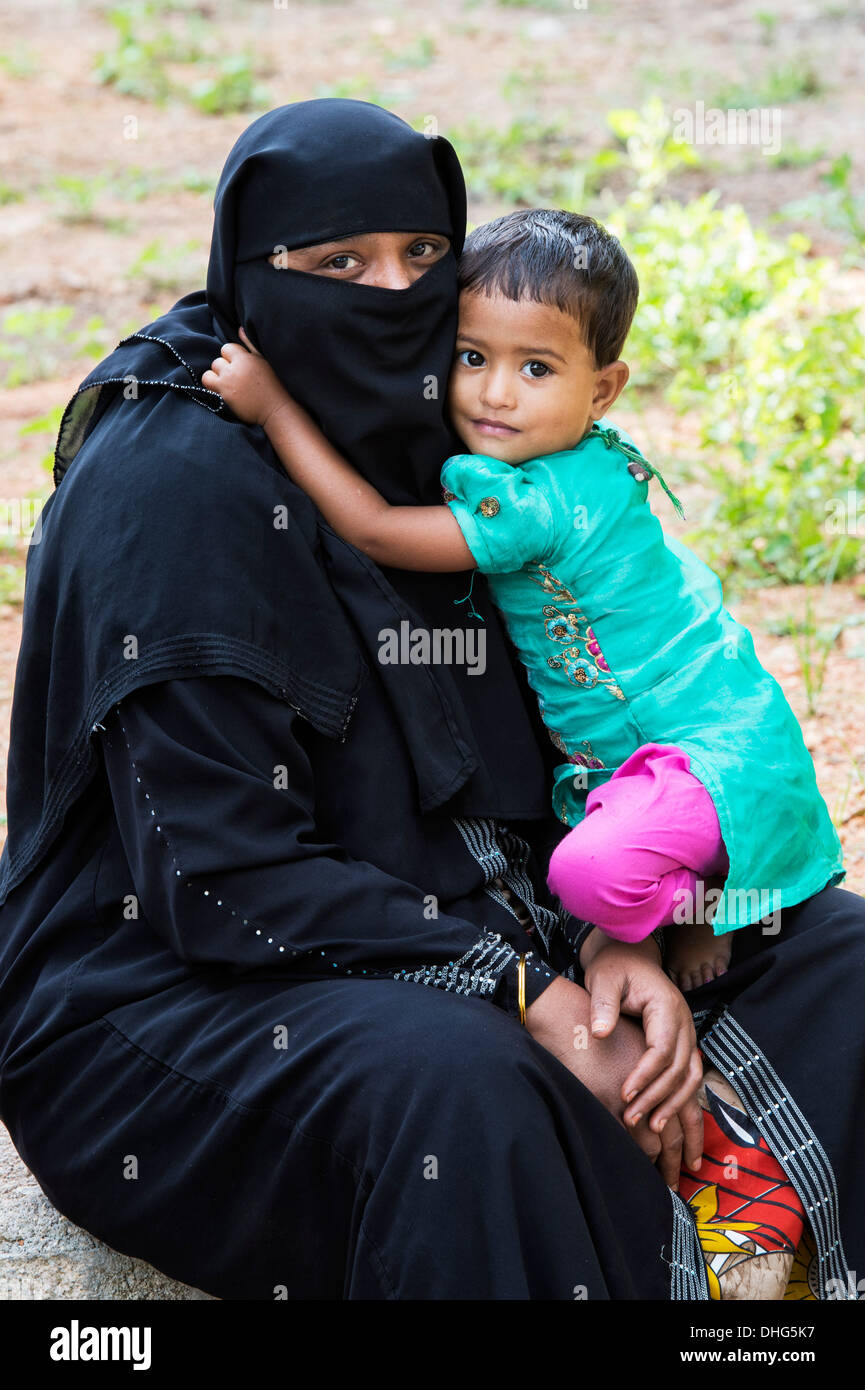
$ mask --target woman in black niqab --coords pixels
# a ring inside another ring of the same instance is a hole
[[[113,703],[145,683],[209,671],[246,675],[291,704],[321,733],[344,739],[382,628],[483,626],[485,671],[463,665],[381,665],[411,755],[422,812],[447,804],[452,813],[539,819],[548,816],[545,778],[553,758],[528,686],[479,575],[471,594],[480,619],[465,612],[472,574],[443,576],[381,570],[327,527],[308,497],[286,477],[262,430],[238,422],[218,396],[201,387],[201,376],[242,323],[293,393],[325,427],[336,445],[394,503],[441,499],[440,465],[461,446],[444,420],[444,392],[456,331],[456,262],[465,232],[465,189],[456,154],[443,137],[426,138],[391,113],[369,103],[326,98],[283,106],[254,121],[234,146],[219,181],[206,291],[185,296],[164,317],[129,337],[84,380],[63,415],[55,457],[55,489],[40,517],[42,540],[29,553],[24,629],[16,681],[30,693],[13,708],[9,785],[9,834],[0,874],[0,901],[37,863],[96,767],[91,735]],[[269,264],[272,253],[365,230],[443,232],[453,243],[446,254],[404,291],[339,281]]]

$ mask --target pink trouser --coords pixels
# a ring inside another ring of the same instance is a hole
[[[729,864],[714,804],[706,787],[689,771],[690,757],[676,746],[647,743],[636,750],[605,783],[587,794],[585,819],[560,841],[550,860],[547,884],[576,918],[596,924],[615,939],[632,942],[644,939],[655,927],[673,922],[677,904],[695,902],[698,878],[726,873]]]

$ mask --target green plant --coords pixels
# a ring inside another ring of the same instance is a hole
[[[806,148],[788,141],[779,152],[768,157],[768,161],[771,166],[777,168],[797,168],[808,167],[825,157],[826,153],[825,147],[821,146]]]
[[[116,49],[99,54],[95,70],[98,81],[114,85],[119,92],[159,103],[175,97],[209,114],[219,115],[267,106],[271,100],[268,90],[257,81],[260,64],[251,49],[225,55],[206,18],[194,7],[183,5],[163,5],[154,0],[130,0],[107,10],[105,17],[117,33]],[[190,85],[177,80],[174,69],[193,64],[200,74]]]
[[[642,201],[665,183],[671,174],[681,168],[698,165],[701,159],[692,145],[675,137],[671,121],[658,97],[652,97],[639,111],[631,109],[618,109],[607,112],[607,123],[622,148],[609,154],[605,168],[626,168],[631,176],[635,193]]]
[[[504,130],[484,126],[473,119],[460,128],[448,132],[448,136],[456,146],[468,185],[478,199],[500,199],[510,204],[569,206],[580,197],[586,176],[586,169],[575,161],[571,139],[562,121],[542,122],[533,117],[515,118]]]
[[[799,57],[782,66],[771,69],[763,76],[743,83],[735,83],[719,89],[707,106],[726,108],[752,108],[779,105],[802,99],[809,99],[823,92],[824,84],[818,71],[809,58]]]
[[[12,77],[22,79],[33,76],[37,69],[36,59],[30,49],[20,43],[15,46],[14,52],[0,54],[0,69]]]
[[[130,0],[106,10],[104,17],[117,33],[117,44],[115,50],[99,53],[94,72],[99,82],[114,85],[120,93],[162,103],[174,92],[174,85],[166,65],[170,63],[194,62],[202,56],[202,40],[207,27],[201,15],[183,10],[184,28],[181,32],[164,24],[166,8],[152,0]]]
[[[33,381],[52,377],[61,365],[85,357],[100,357],[105,349],[107,336],[103,319],[92,316],[79,330],[69,328],[75,310],[69,305],[38,305],[31,308],[12,308],[6,311],[0,326],[0,359],[10,363],[4,384],[10,388]]]
[[[195,83],[188,91],[188,100],[199,109],[210,114],[223,114],[268,106],[270,99],[270,92],[256,80],[255,72],[256,58],[249,50],[220,59],[215,73]]]
[[[761,36],[763,41],[767,44],[771,44],[774,38],[779,20],[778,14],[774,11],[760,10],[756,12],[755,17],[761,28]]]
[[[41,466],[49,472],[53,471],[54,459],[54,448],[65,406],[61,405],[53,408],[44,415],[29,422],[20,428],[18,432],[20,437],[28,437],[34,435],[44,435],[49,438],[50,448],[41,458]]]
[[[375,41],[375,49],[383,60],[388,71],[398,71],[424,68],[430,65],[436,57],[437,51],[435,41],[430,35],[422,34],[417,37],[413,43],[402,49],[396,50],[389,48],[379,36]]]
[[[7,563],[0,564],[0,603],[18,607],[23,605],[25,579],[25,569],[23,564]],[[3,820],[5,825],[5,816]]]
[[[846,739],[839,732],[838,736],[847,754],[851,769],[848,775],[846,787],[839,798],[831,817],[838,830],[852,819],[865,815],[865,763],[861,768]],[[857,798],[861,803],[848,813],[847,809],[853,784],[858,782]]]
[[[11,308],[5,312],[0,330],[0,359],[10,363],[4,383],[7,387],[14,387],[34,380],[50,378],[62,356],[62,349],[67,337],[66,331],[74,313],[72,306],[50,306],[44,305],[31,308]]]
[[[810,256],[808,239],[796,234],[780,240],[753,226],[741,206],[719,207],[716,192],[683,204],[662,196],[663,185],[679,155],[656,105],[644,112],[613,113],[616,129],[626,137],[624,156],[632,191],[614,204],[603,190],[592,208],[623,241],[640,278],[641,299],[626,351],[636,389],[662,389],[668,401],[697,424],[701,449],[691,466],[712,489],[712,500],[687,538],[728,584],[814,582],[830,566],[840,578],[865,567],[861,536],[830,524],[830,509],[850,489],[865,492],[865,401],[861,365],[865,358],[865,331],[859,310],[827,307],[832,264]]]
[[[316,98],[326,97],[353,98],[384,106],[395,106],[406,105],[413,100],[413,93],[408,90],[397,91],[385,90],[377,86],[373,80],[363,76],[344,78],[336,83],[317,84],[314,94]]]
[[[193,239],[175,247],[168,247],[157,237],[147,244],[128,268],[128,277],[142,282],[143,293],[157,294],[167,290],[174,290],[191,281],[203,277],[205,256],[201,243]]]
[[[822,691],[829,654],[835,646],[844,628],[844,623],[835,622],[824,628],[818,628],[815,618],[812,594],[805,595],[805,615],[803,620],[794,624],[791,632],[798,655],[807,704],[808,716],[816,715],[819,696]]]
[[[98,222],[102,220],[95,211],[98,196],[105,188],[109,181],[107,175],[95,175],[87,178],[66,174],[57,174],[49,191],[52,197],[60,206],[59,218],[63,223],[72,225]]]
[[[854,193],[850,186],[852,159],[847,153],[833,161],[830,171],[820,176],[829,191],[812,194],[805,198],[785,204],[778,215],[780,219],[815,221],[845,234],[853,244],[846,260],[859,262],[865,252],[865,194]]]

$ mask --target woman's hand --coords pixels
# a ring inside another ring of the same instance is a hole
[[[623,1117],[626,1125],[633,1126],[648,1122],[651,1131],[661,1136],[666,1150],[670,1150],[668,1165],[674,1161],[673,1146],[678,1147],[687,1167],[698,1170],[702,1153],[703,1121],[696,1094],[703,1076],[692,1015],[682,996],[662,970],[656,943],[650,938],[633,945],[614,941],[597,929],[585,941],[581,955],[587,989],[591,997],[591,1027],[594,1038],[608,1038],[621,1023],[620,1013],[639,1015],[648,1048],[622,1084],[622,1098],[627,1106]]]
[[[591,1034],[592,1000],[583,988],[560,976],[551,983],[526,1011],[526,1026],[533,1037],[557,1057],[596,1097],[621,1124],[625,1106],[623,1094],[624,1080],[632,1074],[647,1050],[641,1028],[629,1019],[620,1019],[611,1036],[602,1038]],[[661,1135],[650,1129],[645,1117],[635,1125],[627,1126],[628,1132],[642,1150],[657,1166],[668,1186],[677,1187],[682,1151],[682,1127],[673,1115]]]
[[[265,426],[273,412],[292,399],[262,355],[254,348],[242,326],[239,330],[246,346],[232,342],[223,345],[220,356],[213,361],[210,369],[203,374],[202,383],[207,389],[215,391],[224,399],[238,418],[247,423]]]

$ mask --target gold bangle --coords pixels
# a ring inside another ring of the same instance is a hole
[[[519,959],[518,974],[518,997],[520,1021],[521,1025],[525,1027],[526,1023],[525,986],[525,967],[526,955],[522,954]]]

